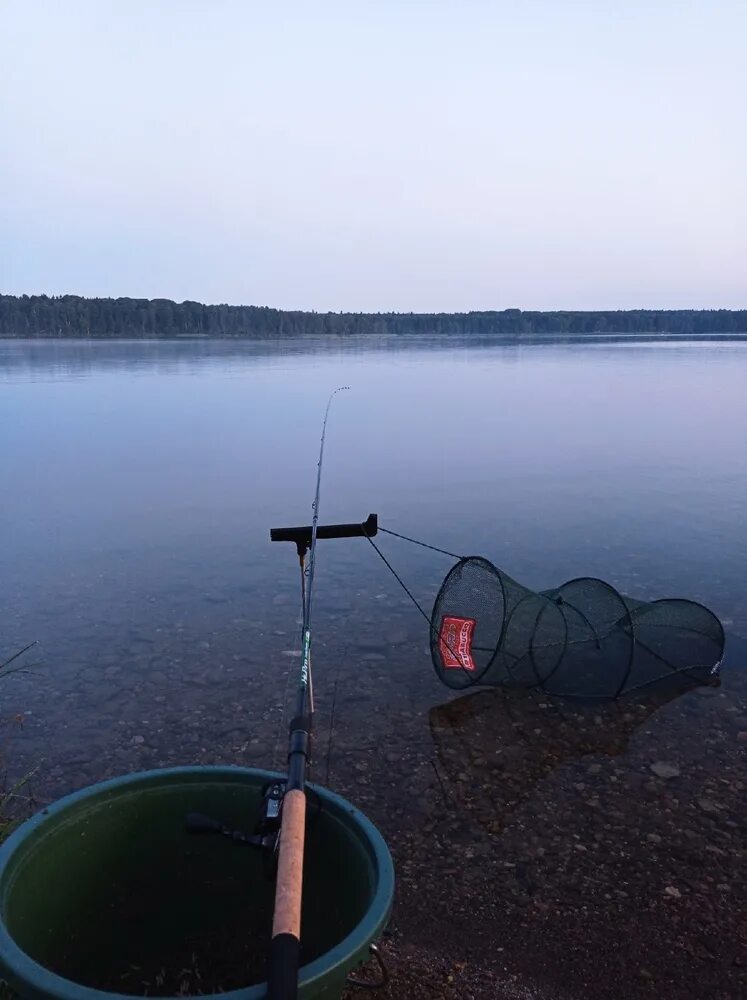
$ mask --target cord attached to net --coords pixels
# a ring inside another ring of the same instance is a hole
[[[385,528],[379,525],[377,531],[383,532],[411,543],[437,552],[458,560],[462,558],[462,556],[409,537]]]
[[[430,617],[424,610],[392,565],[370,536],[364,530],[364,535],[394,577],[431,628],[432,622]],[[458,560],[464,558],[459,555],[379,526],[378,530],[398,538]]]
[[[370,536],[366,534],[366,537],[378,555],[384,563],[426,621],[431,627],[431,619],[411,592],[393,567]]]
[[[431,635],[433,637],[434,629],[432,619],[425,611],[386,557],[369,535],[364,530],[364,535],[414,605],[428,624]],[[394,536],[459,560],[464,557],[427,544],[384,528],[379,527],[379,530]],[[461,656],[444,638],[440,639],[453,656],[466,676],[471,676],[464,666]],[[478,650],[482,647],[473,647]]]

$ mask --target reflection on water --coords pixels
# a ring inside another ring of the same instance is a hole
[[[740,906],[744,904],[747,698],[744,650],[735,637],[747,634],[744,598],[747,409],[743,406],[747,344],[443,344],[396,345],[163,343],[0,343],[0,467],[4,488],[0,519],[0,659],[36,638],[35,671],[7,678],[0,688],[4,713],[26,716],[6,752],[10,780],[40,764],[33,788],[39,801],[108,775],[187,761],[283,765],[282,712],[289,669],[297,669],[298,568],[292,546],[270,545],[269,526],[308,522],[321,415],[331,386],[352,385],[333,413],[328,431],[322,517],[329,522],[358,520],[377,510],[384,525],[460,553],[481,553],[533,590],[573,576],[599,576],[636,599],[679,593],[713,607],[729,633],[721,687],[692,690],[668,701],[648,695],[588,711],[513,692],[482,692],[441,708],[445,691],[430,663],[428,628],[363,540],[327,543],[319,552],[316,583],[315,693],[318,710],[314,775],[354,801],[380,826],[395,854],[400,885],[394,926],[408,946],[447,964],[431,995],[495,997],[505,971],[576,994],[604,998],[737,996]],[[384,537],[379,544],[428,609],[448,568],[442,556]],[[400,975],[418,963],[410,951]],[[593,978],[604,954],[605,976]]]
[[[110,371],[168,374],[198,374],[210,368],[222,369],[251,362],[282,364],[286,358],[343,355],[347,357],[364,356],[384,352],[389,356],[420,351],[453,353],[468,351],[473,355],[495,351],[498,342],[505,357],[510,358],[528,347],[580,346],[590,350],[627,342],[639,350],[667,351],[684,342],[691,349],[699,342],[701,349],[715,348],[720,342],[729,345],[747,341],[747,335],[723,336],[714,334],[704,338],[671,337],[663,343],[659,335],[622,337],[618,335],[599,335],[591,337],[544,337],[500,338],[477,336],[416,337],[412,336],[318,337],[275,340],[245,340],[186,338],[166,340],[12,340],[0,341],[0,381],[22,378],[37,380],[81,378]]]
[[[555,769],[571,761],[593,755],[617,756],[625,752],[632,734],[647,722],[655,711],[699,685],[680,677],[618,701],[605,701],[593,705],[550,698],[545,693],[508,688],[477,691],[430,709],[429,722],[438,762],[447,782],[448,790],[472,819],[493,832],[501,831],[507,814],[532,795],[538,782]],[[664,777],[679,768],[664,764],[659,769]],[[710,687],[719,687],[716,679]]]

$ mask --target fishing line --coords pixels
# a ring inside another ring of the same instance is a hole
[[[291,663],[289,665],[286,674],[286,678],[282,700],[280,708],[280,716],[272,758],[273,770],[280,770],[279,755],[283,730],[284,729],[290,682]]]
[[[286,674],[282,700],[280,710],[280,716],[272,757],[271,757],[273,769],[278,770],[283,769],[279,760],[279,754],[282,736],[286,718],[292,663],[289,663]],[[305,559],[303,555],[299,555],[299,559],[301,574],[301,586],[302,616],[305,605],[305,580],[306,574],[305,563]],[[301,632],[299,638],[303,637]]]
[[[333,687],[333,692],[330,716],[326,760],[325,781],[325,785],[329,785],[332,749],[333,745],[336,705],[338,688],[338,684],[343,663],[347,656],[349,648],[349,643],[346,643],[342,655],[339,659]]]

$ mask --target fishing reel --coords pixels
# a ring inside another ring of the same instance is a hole
[[[268,878],[274,878],[276,872],[282,801],[285,790],[285,780],[276,780],[266,784],[262,790],[263,796],[259,819],[252,833],[230,828],[213,818],[200,813],[189,813],[186,818],[186,832],[191,835],[218,835],[228,838],[234,845],[254,847],[263,852],[265,872]]]

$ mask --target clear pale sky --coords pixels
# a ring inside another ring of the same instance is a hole
[[[433,310],[747,307],[747,4],[741,0],[598,0],[305,2],[6,0],[0,3],[0,292],[159,297],[324,310]]]

